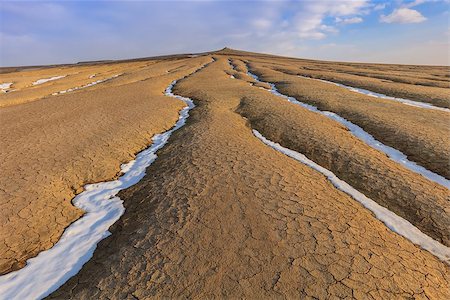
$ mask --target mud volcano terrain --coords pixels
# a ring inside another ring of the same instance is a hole
[[[0,149],[0,290],[6,299],[27,297],[61,299],[232,298],[270,299],[277,298],[395,298],[450,299],[450,268],[450,164],[450,80],[447,67],[343,63],[305,60],[226,49],[213,52],[123,61],[89,63],[74,65],[0,69]],[[182,116],[187,117],[185,126],[177,127],[146,170],[146,175],[102,202],[119,201],[121,216],[104,235],[81,269],[35,294],[26,290],[34,290],[32,266],[35,259],[45,266],[60,265],[59,260],[78,260],[76,248],[54,257],[47,254],[79,233],[62,235],[89,215],[72,199],[86,190],[86,184],[120,179],[127,172],[121,164],[134,160],[136,155],[156,141],[151,137],[170,130]],[[189,117],[179,114],[190,98],[196,106],[189,110]],[[27,286],[13,282],[22,277]]]

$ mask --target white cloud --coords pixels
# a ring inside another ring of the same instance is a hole
[[[319,27],[323,32],[332,33],[338,33],[339,31],[335,27],[326,25],[322,25]]]
[[[382,9],[386,8],[386,4],[384,3],[380,3],[382,4],[378,4],[373,7],[373,8],[375,11],[380,10],[384,10]]]
[[[405,3],[404,6],[404,7],[411,8],[418,5],[422,4],[426,2],[430,2],[431,1],[421,0],[416,0],[414,1],[409,3]]]
[[[419,11],[404,7],[403,8],[399,8],[394,10],[391,14],[387,15],[383,15],[380,17],[380,21],[384,23],[420,23],[426,20],[426,19]]]
[[[450,3],[450,0],[415,0],[411,2],[406,2],[408,1],[403,0],[402,8],[403,7],[411,8],[422,4],[431,3],[435,3],[439,2],[446,3]]]
[[[328,33],[336,33],[337,29],[329,25],[323,24],[325,17],[332,17],[343,18],[347,16],[356,15],[360,14],[363,10],[369,4],[367,0],[343,1],[332,1],[320,0],[318,1],[311,1],[303,2],[301,7],[297,12],[293,18],[292,24],[297,36],[303,39],[322,39],[326,37]]]
[[[380,11],[374,11],[378,1],[327,0],[289,1],[260,1],[257,6],[254,1],[243,1],[238,5],[230,5],[228,1],[190,1],[180,1],[174,10],[171,1],[114,1],[106,6],[95,6],[83,9],[72,2],[61,1],[55,6],[34,6],[30,9],[28,3],[11,1],[0,6],[0,15],[5,16],[5,22],[0,22],[0,65],[26,65],[104,59],[140,57],[173,53],[198,52],[221,48],[225,46],[258,52],[275,53],[282,55],[301,56],[339,60],[372,60],[383,61],[384,56],[392,62],[401,62],[401,43],[393,44],[398,38],[380,31],[370,23],[359,28],[358,24],[352,26],[357,39],[354,46],[343,44],[337,33],[345,24],[359,22],[359,18],[366,20],[368,14],[380,15]],[[447,55],[443,56],[445,46],[440,46],[438,55],[434,55],[438,45],[421,45],[433,56],[425,55],[426,50],[411,52],[410,62],[416,57],[418,62],[447,62]],[[421,7],[405,7],[411,3],[418,5],[421,0],[382,0],[386,5],[385,11],[403,8],[413,10]],[[421,36],[433,34],[437,29],[430,29],[428,23],[420,26]],[[441,34],[447,31],[446,22],[441,22],[438,29]],[[374,44],[387,45],[382,51],[374,48]],[[423,44],[420,38],[407,45]],[[406,26],[403,30],[404,36],[411,36]],[[386,20],[393,21],[391,16],[383,16]],[[333,43],[325,38],[333,35]],[[373,43],[371,39],[378,39],[379,43]],[[399,56],[394,56],[395,47]],[[47,9],[50,15],[44,15]],[[367,29],[367,38],[363,35]],[[441,40],[447,40],[447,34]]]
[[[364,20],[360,17],[343,18],[338,17],[335,19],[336,23],[343,24],[353,24],[360,23]]]
[[[347,0],[348,1],[324,1],[324,3],[327,7],[327,9],[330,13],[332,15],[344,16],[358,13],[360,10],[368,4],[368,1],[364,0],[355,0],[351,1]]]

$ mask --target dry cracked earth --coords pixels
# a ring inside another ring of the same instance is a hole
[[[113,233],[98,244],[93,256],[78,273],[47,298],[54,299],[239,298],[261,299],[286,298],[326,299],[331,298],[382,299],[402,298],[427,299],[450,299],[450,265],[391,230],[370,211],[346,193],[335,187],[324,175],[264,144],[252,133],[253,128],[270,140],[303,154],[382,206],[408,221],[428,236],[446,246],[450,246],[450,194],[447,188],[401,165],[355,136],[341,123],[268,92],[272,84],[282,93],[324,111],[333,112],[359,126],[382,143],[403,152],[409,160],[445,178],[450,180],[450,115],[448,111],[422,108],[387,99],[371,97],[317,79],[329,81],[388,95],[427,103],[439,108],[450,108],[450,79],[447,67],[341,63],[296,59],[225,49],[213,52],[114,62],[101,62],[73,65],[1,69],[0,83],[13,83],[0,93],[0,275],[26,267],[26,260],[55,245],[67,226],[84,215],[71,201],[87,183],[106,181],[118,176],[121,163],[128,162],[149,145],[153,136],[172,128],[185,104],[163,93],[175,79],[174,93],[192,99],[195,104],[185,125],[175,132],[141,181],[120,193],[126,213],[108,230]],[[39,85],[36,81],[47,78],[54,78]]]

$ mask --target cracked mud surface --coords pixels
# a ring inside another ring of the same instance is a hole
[[[41,68],[33,70],[0,74],[0,82],[12,82],[11,91],[5,94],[0,94],[0,107],[6,107],[34,101],[38,100],[44,97],[50,97],[54,93],[76,87],[79,87],[95,81],[109,78],[115,75],[121,74],[125,72],[130,73],[149,66],[156,62],[151,61],[144,63],[125,63],[113,65],[66,67]],[[33,85],[37,80],[51,78],[57,76],[66,76],[63,78],[47,82],[37,85]],[[96,89],[98,86],[94,86],[89,89]]]
[[[329,65],[323,64],[312,64],[308,66],[304,66],[303,69],[312,71],[325,70],[342,74],[358,75],[359,76],[366,77],[365,79],[370,81],[371,78],[382,79],[379,81],[372,81],[374,84],[375,82],[382,83],[404,83],[422,86],[449,88],[449,82],[446,78],[448,70],[446,67],[433,67],[429,68],[425,66],[388,65],[370,68],[349,64],[337,64],[331,67]],[[388,85],[384,86],[380,84],[379,89],[386,89]],[[377,88],[373,83],[371,87]],[[422,99],[424,97],[418,97],[418,99]],[[404,94],[409,96],[412,94]],[[403,90],[410,90],[407,88]],[[394,92],[395,88],[391,91]]]
[[[328,169],[375,201],[411,222],[429,235],[447,245],[450,243],[450,232],[447,225],[450,221],[450,205],[448,201],[449,193],[447,189],[422,177],[400,166],[381,153],[371,148],[348,132],[342,125],[323,116],[298,106],[276,96],[246,92],[242,94],[242,99],[238,110],[243,116],[247,117],[254,128],[263,133],[266,137],[283,145],[304,154],[309,158]]]
[[[171,81],[188,74],[208,60],[204,58],[187,61],[159,62],[123,77],[114,82],[105,82],[92,89],[39,99],[29,103],[0,108],[0,117],[2,128],[0,135],[0,168],[2,172],[0,179],[0,273],[6,273],[24,266],[26,260],[51,247],[60,237],[65,227],[80,217],[83,212],[72,206],[70,200],[81,191],[84,184],[106,180],[115,177],[120,168],[120,164],[131,160],[135,153],[148,146],[153,135],[169,129],[178,118],[178,111],[185,103],[163,96],[163,91]],[[175,67],[181,67],[177,72],[166,74],[166,71]]]
[[[402,65],[374,65],[335,63],[318,62],[310,61],[280,60],[274,64],[274,69],[292,74],[327,80],[355,87],[366,89],[395,97],[405,98],[418,101],[431,103],[437,106],[450,108],[450,96],[449,92],[450,84],[447,76],[449,67],[406,66]]]
[[[386,194],[405,188],[406,203],[424,195],[419,207],[426,209],[427,201],[445,211],[443,217],[449,217],[445,202],[439,207],[442,190],[389,161],[374,150],[364,148],[356,139],[350,138],[342,127],[322,116],[314,116],[256,87],[249,86],[249,79],[230,79],[231,69],[226,56],[176,84],[174,93],[193,98],[197,104],[185,126],[173,134],[168,145],[158,153],[158,159],[148,168],[146,177],[136,185],[120,193],[126,208],[125,214],[111,229],[112,235],[100,243],[93,257],[82,270],[48,298],[61,299],[94,299],[201,298],[362,298],[421,298],[442,299],[449,298],[449,266],[390,230],[357,202],[337,189],[320,174],[266,146],[253,136],[250,126],[256,126],[275,141],[283,142],[282,135],[274,128],[278,125],[284,130],[297,135],[299,142],[290,141],[292,145],[306,150],[323,152],[325,158],[341,157],[353,150],[348,162],[329,162],[351,168],[351,164],[363,163],[365,179],[378,174],[392,178],[400,175],[406,183],[380,189]],[[325,129],[337,136],[334,140],[322,142]],[[333,149],[334,141],[342,143],[342,149]],[[362,160],[363,154],[371,155],[371,160]],[[322,124],[324,128],[314,129],[316,124]],[[247,120],[238,113],[249,116]]]
[[[407,155],[410,160],[414,161],[432,171],[450,179],[450,142],[448,138],[449,132],[450,116],[449,112],[433,111],[414,107],[391,101],[371,97],[352,92],[340,87],[275,71],[257,64],[251,64],[257,74],[261,74],[264,81],[274,82],[281,93],[294,97],[300,101],[317,106],[320,110],[331,111],[360,126],[380,141],[401,151]]]

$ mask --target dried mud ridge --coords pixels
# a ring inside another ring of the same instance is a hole
[[[108,73],[126,72],[127,74],[91,87],[61,95],[38,98],[23,104],[0,108],[0,117],[3,129],[0,133],[0,168],[2,172],[0,179],[0,201],[2,209],[0,215],[0,275],[22,268],[28,259],[49,248],[59,240],[64,228],[82,216],[83,212],[72,205],[70,201],[74,196],[82,191],[85,184],[104,181],[116,177],[120,169],[120,164],[129,161],[149,144],[153,135],[170,129],[178,118],[178,112],[184,105],[182,101],[168,101],[163,92],[172,81],[189,74],[200,66],[210,61],[207,57],[196,59],[140,64],[132,68],[127,64],[121,67],[113,66],[111,71],[104,66],[98,68]],[[68,77],[39,85],[41,95],[49,95],[56,90],[61,90],[60,85],[73,86],[78,85],[78,77],[72,80]],[[83,71],[88,81],[93,81],[87,77],[96,71],[90,69]],[[51,77],[42,73],[51,71],[54,75],[55,70],[41,70],[41,78]],[[169,73],[165,71],[180,66],[177,72]],[[16,90],[17,98],[21,97],[21,90]],[[28,97],[26,86],[23,92]],[[68,73],[65,69],[60,72]]]
[[[408,220],[424,232],[445,244],[449,244],[448,223],[449,207],[448,190],[406,169],[357,139],[338,123],[279,98],[263,89],[269,86],[248,76],[245,61],[260,71],[259,76],[265,81],[275,83],[283,93],[289,94],[288,87],[297,88],[295,97],[304,97],[303,82],[288,82],[292,76],[272,70],[270,64],[305,66],[314,62],[224,50],[215,54],[217,61],[198,72],[180,81],[174,88],[175,93],[194,100],[197,107],[191,111],[187,124],[173,134],[167,146],[158,152],[158,159],[148,168],[146,176],[138,184],[118,194],[124,201],[125,213],[110,229],[112,235],[99,243],[93,257],[80,272],[49,297],[56,299],[113,299],[245,297],[280,298],[308,297],[315,298],[421,298],[442,299],[449,298],[449,266],[431,254],[391,231],[355,200],[333,186],[324,176],[265,145],[251,133],[254,128],[271,140],[299,152],[328,169],[375,201]],[[448,132],[440,127],[449,118],[439,111],[427,116],[420,107],[414,110],[421,118],[434,116],[435,121],[426,126],[436,129],[434,135],[424,137],[423,152],[435,149],[434,157],[438,157],[440,139],[444,140]],[[401,129],[393,134],[396,138],[415,139],[417,133]],[[389,116],[403,118],[393,103],[383,103],[385,111],[394,110]],[[426,78],[440,77],[441,69],[423,69]],[[397,149],[401,144],[389,143],[379,137],[388,132],[380,130],[376,138]],[[380,101],[367,96],[359,100],[369,103]],[[385,68],[389,72],[389,66],[370,65],[366,68]],[[143,82],[149,85],[160,77],[153,77]],[[359,125],[370,133],[370,123]],[[336,67],[357,68],[336,63]],[[405,127],[411,122],[405,117]]]
[[[409,221],[434,238],[448,245],[450,235],[448,225],[450,221],[448,195],[448,189],[406,169],[398,168],[398,164],[392,162],[382,153],[375,151],[361,140],[355,138],[348,132],[336,131],[336,121],[325,122],[319,114],[314,112],[310,113],[291,105],[287,113],[280,99],[254,99],[244,96],[239,106],[238,111],[248,118],[256,129],[263,131],[265,136],[277,141],[288,148],[299,151],[320,165],[331,171],[366,195]],[[265,115],[268,110],[275,113],[269,117]],[[301,123],[309,117],[309,124]],[[366,166],[373,168],[369,173]],[[408,201],[413,197],[417,201]],[[321,126],[314,125],[322,122]]]
[[[175,134],[141,183],[121,194],[121,198],[125,199],[126,213],[112,229],[113,235],[99,245],[99,250],[81,272],[53,295],[54,298],[131,297],[141,298],[156,297],[289,297],[308,296],[322,298],[329,296],[347,297],[388,297],[446,296],[445,286],[448,281],[448,266],[389,230],[352,199],[336,189],[323,177],[307,167],[293,162],[255,139],[246,121],[233,111],[240,105],[244,94],[248,97],[259,97],[257,103],[267,96],[265,91],[248,86],[248,82],[231,79],[225,72],[228,62],[223,58],[181,82],[175,87],[176,93],[196,100],[197,107],[192,111],[188,124]],[[428,271],[437,274],[439,283],[431,288],[426,275]]]
[[[369,97],[348,91],[340,87],[306,79],[280,72],[264,67],[259,64],[254,64],[256,75],[262,75],[262,80],[275,83],[280,92],[298,99],[303,102],[311,104],[324,111],[332,111],[364,129],[382,142],[405,153],[409,159],[416,162],[430,170],[449,179],[450,175],[450,163],[449,158],[450,140],[444,137],[448,132],[448,125],[450,121],[450,113],[441,111],[433,111],[409,106],[382,99],[373,99]]]
[[[58,288],[79,271],[86,262],[91,258],[97,244],[101,240],[110,235],[108,228],[118,220],[124,211],[123,201],[116,195],[121,191],[135,184],[146,175],[145,171],[157,158],[156,152],[165,146],[171,134],[183,126],[189,114],[189,110],[194,107],[192,100],[172,94],[172,88],[178,81],[174,80],[165,91],[166,96],[175,98],[184,102],[186,106],[179,112],[179,119],[171,129],[163,133],[155,135],[152,139],[151,146],[137,154],[134,160],[121,165],[121,171],[117,178],[110,181],[88,185],[84,186],[84,191],[76,196],[73,201],[74,205],[85,212],[84,216],[66,228],[60,240],[49,250],[42,252],[38,256],[27,261],[27,265],[21,270],[0,277],[0,298],[5,299],[15,298],[20,299],[39,299],[47,296]],[[207,66],[208,63],[201,66],[191,74]]]

